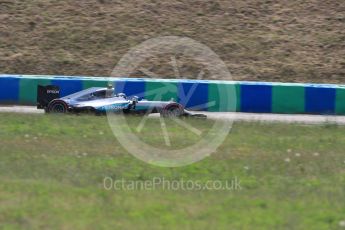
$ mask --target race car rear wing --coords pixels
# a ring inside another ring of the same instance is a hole
[[[60,98],[60,90],[59,86],[51,85],[44,86],[38,85],[37,90],[37,108],[40,109],[45,109],[51,101],[55,99]]]

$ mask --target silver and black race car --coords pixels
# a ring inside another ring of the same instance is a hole
[[[150,101],[143,99],[139,100],[137,96],[128,97],[123,93],[115,94],[113,87],[94,87],[66,96],[60,98],[60,90],[58,86],[48,85],[50,86],[38,86],[37,93],[37,109],[44,109],[46,113],[84,113],[105,114],[106,112],[110,112],[128,114],[139,114],[144,115],[152,113],[160,113],[161,116],[166,117],[177,117],[190,116],[202,118],[206,118],[206,116],[202,114],[194,114],[187,110],[179,103],[172,101]]]

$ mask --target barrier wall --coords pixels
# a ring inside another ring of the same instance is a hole
[[[105,87],[110,82],[113,84],[117,93],[123,92],[130,96],[138,96],[150,100],[168,100],[173,99],[192,110],[225,111],[232,111],[262,113],[283,113],[294,114],[298,113],[319,114],[334,114],[345,115],[345,85],[281,83],[251,82],[221,81],[185,80],[179,80],[127,78],[89,77],[48,76],[36,75],[0,75],[0,104],[19,104],[36,105],[36,91],[37,85],[47,85],[51,84],[60,86],[60,94],[63,96],[91,87]]]

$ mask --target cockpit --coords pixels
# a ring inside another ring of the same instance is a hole
[[[64,97],[64,99],[73,99],[77,101],[87,101],[103,99],[110,98],[120,97],[125,99],[128,97],[123,93],[115,94],[115,92],[114,88],[105,88],[107,89],[101,88],[93,88],[85,90],[84,90],[68,96]]]

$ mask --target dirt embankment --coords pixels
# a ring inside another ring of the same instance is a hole
[[[67,0],[62,1],[52,0],[0,0],[0,73],[108,76],[121,57],[132,47],[150,38],[160,36],[173,35],[190,37],[208,46],[215,51],[226,64],[235,80],[249,80],[295,82],[314,82],[345,83],[345,5],[343,0],[298,0],[294,1],[254,0],[247,1],[239,0],[230,1],[226,0],[215,1],[211,0],[171,0],[167,1],[153,0],[149,1],[139,0],[124,1],[100,0],[85,0],[81,1]],[[162,57],[151,60],[147,68],[161,77],[174,77],[174,71]],[[188,77],[196,77],[196,68],[192,65],[180,65],[182,75]]]

